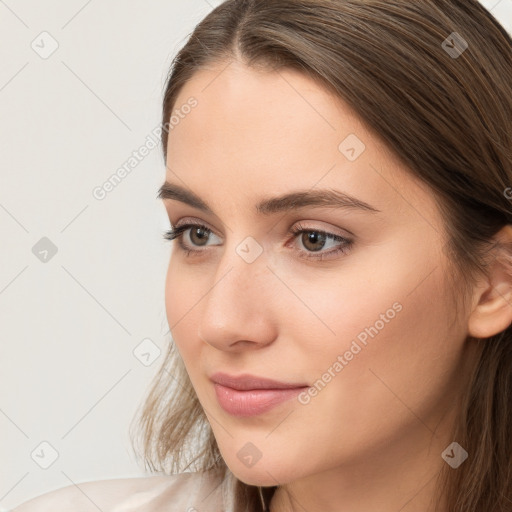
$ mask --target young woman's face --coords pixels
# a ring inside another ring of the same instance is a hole
[[[172,187],[182,187],[199,198],[211,212],[176,198],[163,199],[173,228],[192,223],[204,228],[188,228],[182,235],[183,250],[175,240],[166,281],[166,311],[171,332],[227,464],[239,479],[253,485],[276,485],[334,471],[356,480],[371,473],[387,478],[383,468],[408,468],[420,488],[444,462],[440,453],[453,441],[447,433],[456,413],[457,395],[463,382],[467,324],[457,319],[448,286],[443,223],[430,191],[407,174],[402,164],[366,129],[348,107],[310,79],[294,71],[260,71],[232,61],[198,72],[179,94],[170,127],[166,179]],[[218,387],[223,407],[210,377],[217,371],[234,376],[248,374],[305,387],[269,409],[257,410],[258,394],[244,410],[237,400],[243,392],[230,394]],[[332,202],[344,193],[356,199],[345,206]],[[295,203],[275,199],[293,193],[300,193]],[[257,210],[256,204],[271,200],[267,208]]]

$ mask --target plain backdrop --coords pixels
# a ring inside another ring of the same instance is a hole
[[[160,121],[162,93],[171,60],[196,25],[221,0],[47,0],[0,0],[0,129],[1,151],[0,184],[0,380],[0,512],[8,510],[32,497],[71,484],[92,480],[145,476],[144,470],[136,461],[129,442],[128,427],[162,359],[168,331],[164,300],[164,283],[171,246],[161,237],[168,224],[165,210],[155,196],[166,172],[160,147],[148,141]],[[512,33],[512,0],[484,0],[484,4]],[[130,172],[102,198],[97,191],[121,166],[128,165]],[[145,144],[150,150],[135,166],[129,158]]]

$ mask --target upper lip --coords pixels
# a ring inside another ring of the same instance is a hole
[[[288,389],[305,387],[309,386],[304,383],[287,383],[274,380],[249,374],[244,374],[237,376],[232,376],[221,372],[217,372],[210,377],[213,382],[237,390],[271,389]]]

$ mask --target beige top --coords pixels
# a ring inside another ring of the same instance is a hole
[[[233,502],[234,476],[228,470],[226,480],[222,481],[217,468],[206,472],[184,473],[168,476],[164,475],[93,481],[67,486],[44,494],[30,500],[15,508],[12,512],[177,512],[235,512]]]

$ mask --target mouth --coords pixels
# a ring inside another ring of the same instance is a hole
[[[213,383],[219,405],[231,415],[239,417],[248,417],[262,414],[287,401],[309,387],[306,383],[287,383],[247,374],[236,377],[221,373],[216,373],[210,379]]]

